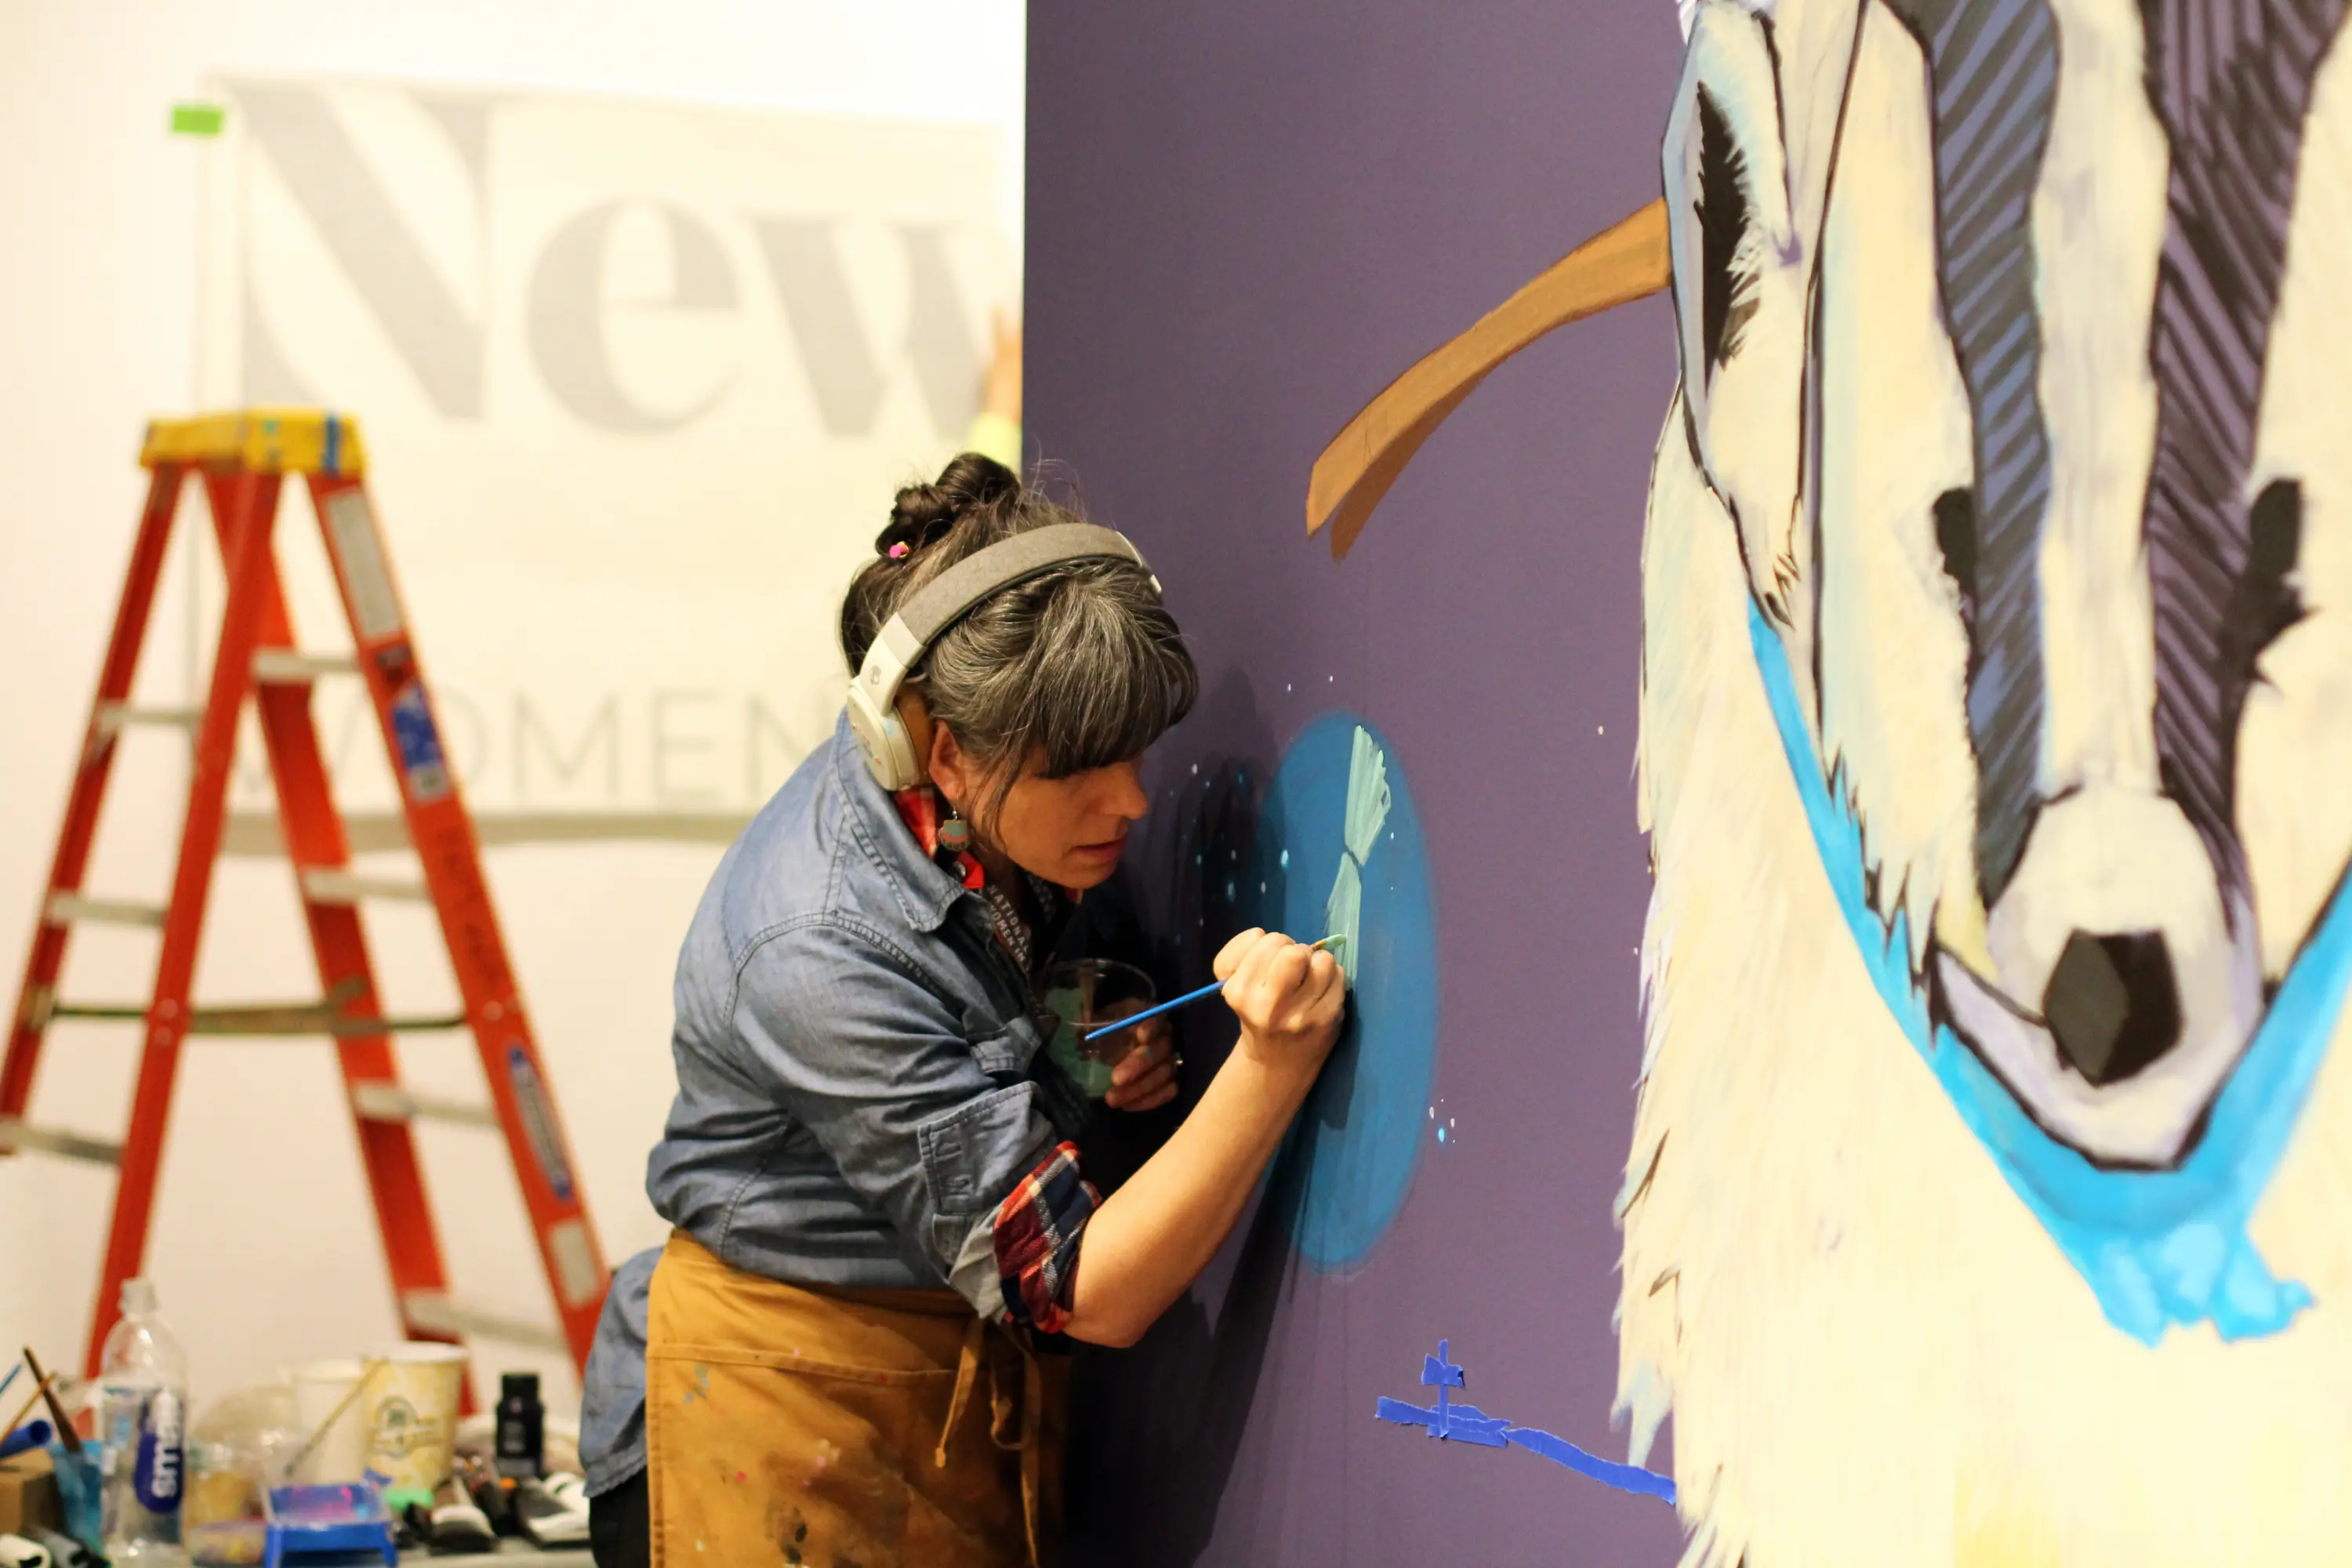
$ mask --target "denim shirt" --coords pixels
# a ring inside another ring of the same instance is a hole
[[[992,934],[984,900],[925,855],[869,771],[845,719],[765,806],[722,858],[688,929],[676,973],[673,1047],[678,1087],[662,1139],[648,1160],[647,1192],[657,1213],[735,1268],[778,1280],[854,1288],[955,1288],[985,1317],[1004,1309],[989,1237],[997,1206],[1077,1128],[1085,1109],[1046,1058],[1029,984]],[[628,1259],[615,1273],[583,1381],[583,1449],[591,1494],[602,1494],[643,1468],[645,1313],[656,1248]]]

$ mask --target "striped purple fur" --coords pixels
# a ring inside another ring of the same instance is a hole
[[[2230,906],[2244,901],[2247,874],[2233,826],[2238,722],[2262,647],[2294,616],[2276,575],[2291,563],[2299,500],[2291,487],[2269,494],[2270,532],[2284,534],[2269,552],[2253,549],[2258,507],[2247,494],[2271,325],[2278,301],[2305,123],[2315,72],[2344,16],[2345,0],[2157,0],[2146,5],[2147,92],[2172,146],[2167,224],[2149,339],[2159,413],[2143,525],[2154,601],[2157,683],[2155,732],[2164,785],[2204,836]]]

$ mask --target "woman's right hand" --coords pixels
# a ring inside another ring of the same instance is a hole
[[[1338,1040],[1345,1005],[1345,977],[1330,952],[1297,942],[1284,934],[1254,928],[1237,934],[1216,956],[1212,972],[1223,983],[1223,996],[1242,1024],[1239,1047],[1269,1068],[1313,1074]]]
[[[1242,1027],[1234,1052],[1205,1086],[1199,1102],[1159,1150],[1101,1203],[1085,1230],[1085,1266],[1077,1269],[1066,1331],[1076,1339],[1113,1346],[1132,1345],[1195,1279],[1224,1241],[1308,1093],[1340,1032],[1346,989],[1345,976],[1334,958],[1278,934],[1252,929],[1233,939],[1217,956],[1213,968]]]

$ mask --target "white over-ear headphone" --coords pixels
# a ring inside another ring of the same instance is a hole
[[[1037,527],[986,547],[941,573],[891,617],[873,641],[847,693],[847,711],[851,727],[878,783],[887,791],[904,790],[922,781],[922,769],[895,704],[909,671],[937,637],[982,600],[1068,561],[1096,558],[1124,559],[1150,570],[1139,551],[1122,534],[1096,525],[1069,523]]]

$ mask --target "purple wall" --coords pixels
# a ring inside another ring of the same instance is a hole
[[[1526,1453],[1443,1445],[1371,1418],[1377,1394],[1420,1400],[1420,1358],[1449,1335],[1474,1402],[1621,1459],[1623,1436],[1611,1430],[1616,1237],[1609,1211],[1627,1144],[1639,1044],[1635,956],[1647,884],[1633,789],[1643,486],[1674,374],[1666,305],[1657,300],[1566,331],[1496,374],[1428,445],[1344,564],[1302,535],[1307,473],[1322,445],[1372,393],[1582,238],[1656,195],[1656,145],[1678,54],[1670,0],[1145,5],[1034,0],[1029,16],[1028,423],[1034,447],[1074,468],[1095,513],[1133,532],[1154,560],[1202,663],[1207,696],[1156,759],[1171,798],[1142,863],[1164,923],[1213,910],[1173,871],[1202,835],[1246,834],[1247,800],[1292,737],[1326,708],[1350,708],[1383,730],[1421,806],[1435,891],[1444,995],[1434,1083],[1458,1142],[1423,1149],[1402,1215],[1363,1268],[1344,1280],[1299,1267],[1276,1226],[1245,1227],[1199,1290],[1138,1350],[1083,1366],[1070,1488],[1078,1561],[1108,1563],[1673,1563],[1680,1534],[1664,1504],[1612,1491]],[[1175,968],[1205,968],[1198,942],[1169,954]]]

